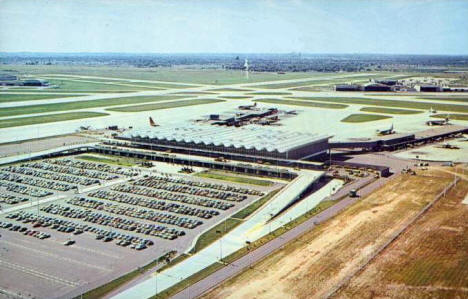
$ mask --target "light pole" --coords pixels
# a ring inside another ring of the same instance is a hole
[[[248,253],[246,254],[249,255],[250,253],[250,246],[251,242],[247,240],[248,241],[245,241],[247,248]],[[248,262],[250,269],[252,266],[251,267],[251,262],[252,261]],[[248,257],[247,259],[249,260]]]
[[[220,247],[220,252],[219,259],[221,262],[222,258],[222,231],[220,230],[216,230],[216,233],[220,235],[219,243]]]

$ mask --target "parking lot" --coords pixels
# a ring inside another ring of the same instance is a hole
[[[75,295],[85,290],[91,289],[148,263],[165,254],[174,250],[181,254],[190,248],[195,238],[204,231],[281,185],[277,183],[268,187],[237,184],[186,175],[162,173],[157,166],[149,169],[134,167],[124,167],[92,162],[84,162],[72,157],[37,161],[0,168],[0,184],[2,213],[0,217],[0,294],[41,298],[60,297],[69,294]]]

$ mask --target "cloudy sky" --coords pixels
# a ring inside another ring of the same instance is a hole
[[[189,1],[173,0],[158,1],[142,0],[0,0],[0,52],[135,52],[158,53],[217,53],[221,52],[276,53],[302,52],[307,53],[390,53],[413,54],[468,54],[468,0],[313,0],[307,1],[267,0],[193,0]]]

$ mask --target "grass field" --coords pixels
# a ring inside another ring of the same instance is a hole
[[[173,68],[158,67],[152,68],[122,67],[101,66],[46,65],[9,65],[8,69],[19,71],[20,73],[33,74],[59,74],[95,76],[118,78],[134,79],[177,82],[185,83],[218,84],[250,83],[255,82],[292,79],[310,77],[312,73],[295,72],[280,74],[269,72],[250,72],[247,80],[245,73],[238,70],[205,69]]]
[[[317,108],[338,109],[343,109],[347,107],[348,107],[348,105],[329,103],[312,102],[300,101],[289,100],[271,99],[259,99],[254,101],[257,102],[268,103],[277,104],[290,105]]]
[[[441,177],[439,173],[426,172],[422,175],[411,176],[403,175],[395,178],[374,193],[358,201],[350,207],[336,216],[326,221],[253,266],[235,277],[226,281],[203,297],[213,299],[228,298],[328,298],[327,294],[348,275],[356,271],[369,255],[389,240],[391,235],[405,225],[413,217],[437,194],[453,179],[448,177]],[[371,294],[363,293],[355,298],[372,298]],[[412,245],[423,247],[425,242]],[[399,251],[402,255],[406,255],[407,251]],[[385,298],[385,296],[376,296],[373,298]],[[427,235],[432,232],[427,230]]]
[[[218,103],[223,102],[223,100],[215,99],[193,99],[193,100],[171,101],[173,102],[158,103],[142,105],[128,106],[113,108],[105,109],[109,111],[126,112],[137,112],[163,109],[183,107],[198,105],[207,104]]]
[[[207,95],[218,94],[214,92],[202,91],[185,91],[181,92],[176,92],[171,94],[178,95]]]
[[[341,120],[341,122],[350,123],[358,123],[375,121],[385,119],[391,118],[391,116],[382,115],[374,114],[352,114]]]
[[[426,97],[416,98],[419,100],[429,100],[446,101],[450,101],[467,103],[468,105],[468,97],[466,96],[432,96],[430,97]]]
[[[461,203],[468,191],[468,182],[466,180],[460,182],[456,187],[448,192],[446,197],[441,199],[390,246],[385,250],[362,272],[353,278],[350,283],[337,294],[338,298],[365,298],[371,295],[376,298],[468,298],[468,257],[466,253],[468,249],[468,228],[466,224],[466,215],[467,207]]]
[[[251,91],[247,89],[235,88],[215,88],[217,89],[211,89],[210,91],[228,92],[246,92]]]
[[[178,99],[185,98],[182,96],[138,96],[136,97],[127,97],[106,99],[94,100],[81,101],[61,103],[44,104],[23,106],[2,108],[0,111],[0,117],[7,116],[30,114],[72,110],[93,108],[114,106],[118,105],[133,104],[143,103],[160,101]]]
[[[68,113],[50,114],[37,116],[2,119],[0,121],[0,128],[4,128],[31,125],[45,123],[57,122],[71,120],[99,117],[110,115],[106,113],[92,112],[70,112]]]
[[[109,92],[120,91],[131,92],[129,91],[152,90],[156,90],[153,88],[148,88],[143,86],[139,87],[135,86],[129,86],[117,84],[106,84],[106,82],[89,80],[88,79],[81,81],[77,79],[69,80],[71,79],[47,79],[51,85],[55,85],[58,87],[49,89],[52,90],[57,90],[75,92],[75,91],[92,92],[99,92],[104,91]]]
[[[234,96],[220,96],[220,98],[231,99],[249,99],[252,97],[250,96],[238,96],[232,95]]]
[[[201,177],[232,182],[237,183],[264,186],[270,186],[273,184],[271,181],[258,179],[249,177],[233,175],[227,173],[215,171],[208,170],[206,171],[200,172],[196,174],[196,176]]]
[[[448,117],[449,117],[449,119],[457,120],[461,120],[468,121],[468,114],[435,114],[430,116],[436,118],[440,118],[444,119]]]
[[[251,95],[290,95],[293,93],[289,92],[252,92],[247,94]]]
[[[371,107],[364,107],[360,109],[360,111],[367,112],[385,113],[388,114],[406,115],[422,113],[425,111],[416,110],[400,109],[391,108]]]
[[[32,95],[26,94],[28,95],[20,94],[0,94],[0,103],[6,102],[27,101],[39,100],[48,99],[63,98],[67,97],[71,97],[74,95],[45,95],[47,94],[41,95]]]
[[[351,104],[362,105],[369,105],[387,107],[395,107],[415,109],[429,110],[432,108],[438,110],[454,112],[468,112],[468,105],[447,104],[437,103],[422,102],[398,100],[388,100],[368,98],[335,97],[290,97],[290,99],[313,101],[325,102],[332,103]]]

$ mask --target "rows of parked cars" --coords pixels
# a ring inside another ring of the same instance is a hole
[[[79,168],[75,168],[66,166],[61,166],[52,164],[46,160],[44,161],[31,163],[20,165],[23,166],[30,167],[32,168],[55,172],[55,173],[59,173],[72,175],[89,178],[103,180],[107,180],[105,181],[116,179],[120,177],[115,174],[111,174],[103,172],[92,170],[88,170]]]
[[[175,182],[173,183],[166,180],[161,176],[152,176],[134,182],[134,185],[139,186],[143,186],[173,192],[183,193],[211,198],[229,201],[240,202],[247,199],[247,195],[230,192],[214,189],[210,189],[206,187],[193,186],[190,184],[193,181],[180,180],[182,183]],[[200,182],[193,182],[196,183]]]
[[[78,188],[76,186],[68,183],[63,183],[52,181],[48,181],[41,179],[37,179],[20,175],[14,174],[4,171],[0,171],[0,180],[7,181],[24,184],[42,188],[46,189],[50,189],[60,191],[67,191]]]
[[[233,207],[235,205],[229,202],[225,202],[199,197],[165,191],[160,190],[152,188],[139,187],[134,185],[121,184],[113,187],[112,190],[115,191],[133,194],[156,198],[158,199],[175,201],[184,203],[196,205],[204,207],[214,208],[222,210],[226,210]]]
[[[64,182],[73,184],[78,185],[90,186],[91,185],[98,184],[100,180],[67,175],[54,173],[50,172],[40,171],[24,167],[8,166],[10,167],[3,168],[2,170],[23,175],[46,179],[51,180]]]
[[[73,205],[96,210],[103,211],[113,214],[122,215],[156,222],[178,226],[184,228],[192,229],[202,224],[203,222],[199,220],[195,220],[187,217],[180,217],[175,215],[157,212],[145,209],[138,209],[133,207],[123,206],[116,204],[106,203],[97,200],[80,197],[75,197],[75,198],[68,200],[67,203]]]
[[[93,170],[109,173],[114,173],[119,175],[128,176],[134,176],[138,175],[138,171],[121,167],[117,167],[111,166],[107,164],[90,162],[79,161],[72,159],[50,159],[45,161],[46,163],[82,169]]]
[[[83,221],[116,228],[120,229],[153,236],[165,239],[172,240],[176,239],[177,237],[185,235],[184,231],[160,225],[140,222],[125,218],[108,215],[98,212],[91,213],[87,210],[69,207],[56,204],[50,204],[47,206],[41,207],[41,211],[48,213],[65,217],[79,219]]]
[[[158,180],[177,184],[181,184],[198,187],[218,190],[231,192],[250,195],[257,196],[262,196],[263,192],[253,189],[240,187],[236,186],[221,184],[191,180],[187,180],[178,176],[168,175],[170,174],[163,174],[165,175],[154,176],[149,179],[154,180]]]
[[[50,234],[43,232],[38,231],[36,230],[28,229],[26,226],[16,225],[10,222],[4,222],[0,221],[0,228],[7,229],[11,231],[22,233],[25,235],[35,237],[42,240],[42,239],[46,239],[50,237]]]
[[[64,233],[78,235],[87,232],[95,235],[95,239],[105,242],[109,242],[117,240],[116,245],[132,248],[133,249],[141,250],[153,245],[155,243],[148,239],[144,239],[137,236],[104,229],[84,224],[80,224],[70,221],[42,215],[38,215],[33,213],[21,211],[22,212],[12,213],[6,216],[6,218],[14,219],[19,222],[26,223],[32,223],[33,228],[43,227],[47,227],[58,231]]]
[[[220,214],[217,210],[208,210],[196,208],[181,204],[180,203],[168,202],[164,200],[156,200],[144,197],[139,197],[112,191],[100,190],[86,194],[90,197],[93,197],[101,199],[129,204],[153,209],[158,210],[172,212],[178,214],[192,216],[201,218],[205,219],[209,219]],[[187,201],[183,201],[193,204],[196,204],[196,200],[192,201],[187,199]],[[181,196],[189,198],[184,195]],[[117,189],[121,189],[118,186]],[[229,205],[233,205],[229,203]]]
[[[16,204],[22,202],[28,201],[30,199],[23,197],[19,197],[14,195],[8,194],[1,194],[0,192],[0,203],[12,204]]]
[[[1,174],[0,177],[0,187],[4,187],[7,191],[26,195],[33,197],[43,197],[48,196],[53,194],[53,193],[47,190],[43,190],[36,188],[24,186],[16,183],[8,182],[1,181]]]

